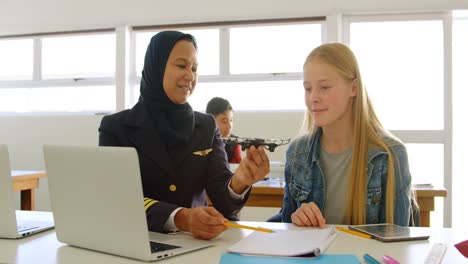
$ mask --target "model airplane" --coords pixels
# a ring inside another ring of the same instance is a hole
[[[231,137],[226,137],[228,138],[223,138],[224,143],[227,144],[237,145],[237,144],[241,145],[242,150],[244,151],[251,146],[255,146],[256,148],[260,146],[265,146],[270,152],[274,152],[275,148],[279,146],[288,144],[290,141],[290,139],[269,139],[253,138]]]

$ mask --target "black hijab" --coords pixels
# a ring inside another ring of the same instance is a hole
[[[150,42],[146,52],[140,87],[140,93],[139,102],[143,104],[146,109],[155,123],[157,132],[166,143],[168,148],[173,147],[181,143],[188,143],[194,128],[194,114],[192,108],[187,102],[183,104],[176,104],[171,101],[166,94],[163,87],[163,80],[167,61],[171,52],[177,41],[182,40],[187,40],[192,42],[196,49],[197,47],[195,38],[191,35],[176,31],[163,31],[153,36]]]

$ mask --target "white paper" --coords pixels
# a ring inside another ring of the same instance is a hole
[[[229,253],[230,252],[242,254],[257,255],[280,256],[295,256],[314,253],[317,256],[323,253],[337,235],[333,228],[317,229],[313,229],[281,231],[273,233],[259,232],[257,231],[228,248]]]

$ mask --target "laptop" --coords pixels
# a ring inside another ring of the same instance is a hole
[[[44,145],[44,155],[49,187],[51,203],[54,214],[57,238],[61,242],[78,247],[146,261],[158,260],[199,249],[211,246],[213,242],[193,238],[191,234],[182,232],[171,234],[148,232],[142,187],[137,151],[133,148],[120,147],[70,146]]]
[[[0,144],[0,238],[6,238],[13,239],[25,237],[36,233],[54,228],[53,216],[51,212],[27,211],[15,210],[15,203],[12,185],[13,187],[10,165],[8,149],[6,145]]]

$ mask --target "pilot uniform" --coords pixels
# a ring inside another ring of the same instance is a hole
[[[248,193],[240,200],[232,197],[228,189],[228,185],[232,176],[220,136],[214,118],[210,115],[194,112],[194,127],[193,132],[187,144],[180,144],[169,151],[166,145],[158,135],[155,125],[143,104],[139,102],[131,109],[103,117],[99,131],[99,146],[119,146],[134,147],[138,153],[145,203],[146,214],[150,231],[163,231],[163,227],[171,213],[178,207],[184,207],[188,208],[207,205],[206,194],[207,193],[214,207],[228,219],[234,219],[236,215],[244,205],[250,193]]]

